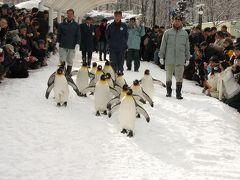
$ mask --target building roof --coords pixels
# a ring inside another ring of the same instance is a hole
[[[66,12],[66,10],[71,8],[72,9],[75,11],[75,15],[80,17],[85,15],[88,12],[101,5],[113,3],[115,3],[118,1],[116,0],[42,0],[45,7],[54,8],[52,9],[59,11]]]

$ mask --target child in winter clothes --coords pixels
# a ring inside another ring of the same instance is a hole
[[[38,61],[39,65],[42,66],[47,66],[46,57],[46,53],[45,44],[44,40],[39,40],[37,45],[35,45],[32,49],[32,53],[30,54],[38,59]]]
[[[226,38],[224,41],[223,45],[224,49],[224,61],[228,62],[231,66],[233,64],[234,63],[230,62],[231,57],[233,56],[234,50],[233,42],[230,38]]]

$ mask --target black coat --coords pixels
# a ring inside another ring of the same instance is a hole
[[[58,36],[57,40],[59,43],[59,47],[69,49],[75,49],[76,44],[80,44],[80,33],[79,26],[74,20],[68,23],[66,20],[60,24],[59,27],[58,32]]]
[[[95,31],[95,27],[93,25],[89,25],[89,27],[85,22],[84,24],[80,24],[81,40],[80,46],[80,50],[83,51],[92,52],[94,48],[94,42],[96,33]]]
[[[107,28],[106,32],[106,36],[109,46],[110,50],[117,51],[121,51],[127,49],[128,33],[127,25],[126,24],[121,22],[120,23],[112,22]]]

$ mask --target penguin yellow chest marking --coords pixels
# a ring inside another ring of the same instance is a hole
[[[76,80],[76,84],[79,90],[80,91],[81,91],[86,88],[88,87],[89,79],[88,75],[88,71],[87,68],[83,67],[79,70]]]
[[[120,105],[119,112],[119,119],[120,125],[123,130],[123,128],[126,129],[133,130],[135,126],[136,114],[136,107],[135,102],[132,96],[130,96],[126,95],[122,100]]]
[[[94,96],[95,107],[96,111],[103,111],[107,110],[107,104],[110,99],[110,91],[109,86],[107,82],[108,81],[105,81],[99,80],[96,85],[95,89]]]
[[[54,96],[57,103],[62,103],[67,102],[69,95],[69,89],[67,80],[65,76],[63,75],[58,75],[58,73],[55,77],[54,86],[53,91],[54,89]]]
[[[144,91],[152,100],[154,92],[154,87],[152,77],[148,75],[147,77],[146,74],[142,80],[142,83],[141,84]]]

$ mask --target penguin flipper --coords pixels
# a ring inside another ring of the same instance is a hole
[[[140,103],[146,104],[146,102],[141,96],[133,94],[134,101],[135,100],[142,102]]]
[[[115,96],[118,96],[119,94],[119,93],[115,88],[109,87],[110,88],[110,92]]]
[[[152,108],[154,105],[154,104],[152,100],[142,88],[143,97],[148,101]]]
[[[89,86],[95,86],[95,74],[90,81]]]
[[[110,111],[109,109],[108,117],[110,118],[115,111],[118,110],[121,103],[122,102],[118,102],[118,103],[114,105],[111,109]]]
[[[52,91],[53,87],[54,87],[54,83],[52,82],[48,87],[45,94],[46,99],[48,99],[49,96],[51,91]]]
[[[75,70],[70,73],[70,77],[75,76],[78,74],[78,70]]]
[[[115,97],[110,100],[107,104],[107,109],[110,110],[111,110],[112,105],[115,104],[119,103],[120,101],[120,96],[119,95]]]
[[[95,89],[95,86],[90,86],[86,88],[81,91],[81,94],[87,94],[88,92],[92,92],[93,93]]]
[[[67,81],[68,83],[73,89],[77,94],[79,97],[81,94],[78,88],[71,77],[70,76],[66,76]]]
[[[117,84],[114,82],[114,88],[118,91],[119,95],[122,90],[122,87],[121,87]]]
[[[153,78],[153,83],[156,84],[160,85],[164,87],[166,87],[166,85],[161,81]]]
[[[94,74],[90,72],[88,74],[89,78],[94,79],[95,78],[95,74]]]
[[[136,109],[137,113],[142,114],[145,118],[148,123],[150,122],[150,118],[148,114],[145,109],[144,109],[139,105],[136,103]]]
[[[53,73],[52,73],[48,80],[47,85],[49,86],[54,82],[55,78],[55,76],[56,72],[55,72]]]

